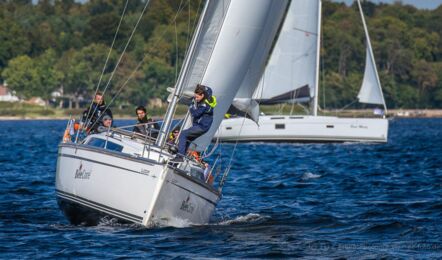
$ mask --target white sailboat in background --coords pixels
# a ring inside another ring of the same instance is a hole
[[[222,141],[293,141],[298,142],[360,141],[379,142],[387,142],[388,134],[388,120],[384,118],[343,118],[331,116],[318,116],[319,60],[320,50],[321,12],[321,0],[292,0],[280,33],[265,71],[257,88],[254,95],[255,109],[247,114],[250,118],[238,117],[223,120],[215,137]],[[385,115],[387,110],[373,54],[369,36],[360,2],[357,0],[365,33],[366,43],[366,61],[363,81],[358,97],[359,102],[382,105]],[[257,121],[259,111],[258,104],[271,104],[292,103],[297,102],[310,102],[311,115],[261,115]],[[243,100],[239,92],[235,100]]]
[[[240,87],[244,85],[257,85],[260,76],[250,76],[251,71],[261,75],[271,48],[272,41],[283,18],[288,2],[267,0],[228,0],[224,1],[207,1],[202,14],[185,60],[163,123],[157,139],[137,135],[132,132],[111,128],[105,133],[88,135],[84,140],[76,142],[64,142],[59,145],[56,179],[56,192],[59,205],[63,212],[72,223],[77,224],[96,225],[105,215],[119,220],[149,226],[156,224],[178,226],[184,224],[207,224],[220,198],[228,168],[217,184],[208,182],[203,173],[206,169],[204,165],[194,159],[186,157],[182,163],[169,163],[173,157],[166,142],[177,103],[199,83],[210,86],[218,99],[211,130],[202,137],[196,140],[197,149],[204,150],[208,145]]]

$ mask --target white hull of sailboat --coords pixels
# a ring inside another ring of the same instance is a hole
[[[219,199],[218,192],[205,183],[187,175],[182,171],[173,167],[144,158],[135,158],[126,154],[106,150],[85,145],[61,144],[59,148],[56,179],[56,185],[57,199],[60,207],[69,220],[74,224],[97,225],[106,215],[127,222],[135,223],[147,226],[157,225],[178,226],[207,223]]]
[[[381,118],[341,118],[329,116],[295,116],[278,115],[274,116],[259,116],[259,125],[249,119],[239,118],[224,119],[215,137],[222,141],[269,141],[312,142],[387,142],[388,134],[388,120]]]

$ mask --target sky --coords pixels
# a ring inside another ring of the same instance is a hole
[[[407,4],[415,6],[418,8],[423,9],[434,9],[438,7],[438,6],[442,4],[442,0],[401,0],[402,4]],[[399,0],[370,0],[370,2],[377,3],[381,3],[379,2],[390,4],[395,2]],[[331,1],[338,2],[344,2],[349,5],[353,3],[353,0],[333,0]]]

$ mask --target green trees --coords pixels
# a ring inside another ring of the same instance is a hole
[[[6,18],[0,18],[0,70],[6,66],[9,60],[19,55],[27,54],[30,50],[31,44],[29,40],[26,36],[26,33],[22,27],[18,24]]]
[[[42,0],[35,4],[28,0],[15,1],[0,1],[0,83],[6,81],[9,87],[25,98],[37,95],[48,100],[52,91],[62,89],[64,95],[78,105],[81,98],[90,98],[97,87],[102,91],[106,88],[107,101],[118,94],[115,104],[129,103],[133,105],[146,104],[150,98],[167,99],[166,88],[174,85],[178,73],[197,18],[204,1],[183,1],[179,0],[151,1],[126,52],[122,54],[126,42],[145,4],[146,0],[130,0],[107,65],[102,73],[126,0],[90,0],[82,4],[73,0]],[[442,106],[442,6],[434,10],[422,10],[398,3],[391,5],[382,4],[378,5],[365,1],[363,5],[387,104],[391,108],[433,108]],[[354,101],[361,83],[365,62],[365,52],[364,33],[356,5],[350,6],[325,0],[323,6],[321,60],[322,68],[320,104],[328,108],[340,108]],[[116,67],[121,55],[121,64]]]
[[[35,59],[32,59],[25,55],[16,57],[10,61],[8,67],[3,71],[2,76],[8,79],[8,87],[16,91],[18,95],[24,98],[29,98],[34,96],[38,96],[48,100],[52,92],[59,86],[62,75],[55,67],[56,57],[54,50],[48,49],[45,53]]]
[[[38,91],[35,91],[35,87],[38,83],[38,74],[34,67],[34,63],[32,59],[26,55],[16,57],[9,61],[8,66],[2,73],[2,77],[7,79],[8,87],[16,91],[19,96],[27,98],[40,94]]]
[[[441,107],[442,103],[435,101],[442,91],[436,64],[441,63],[441,26],[442,10],[442,6],[433,11],[419,10],[413,7],[396,3],[392,5],[375,5],[364,1],[363,5],[374,52],[387,104],[391,108],[430,108]],[[326,100],[320,100],[320,104],[324,104],[328,108],[340,108],[355,100],[355,95],[348,95],[354,93],[361,84],[363,71],[365,51],[362,27],[359,19],[354,19],[358,12],[355,5],[350,7],[326,1],[323,7],[323,45],[321,49],[321,56],[325,70],[325,75],[322,79],[326,95],[319,95]]]

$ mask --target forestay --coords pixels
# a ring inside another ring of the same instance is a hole
[[[247,87],[256,86],[258,82],[271,46],[271,41],[275,36],[287,6],[287,1],[257,0],[232,0],[228,1],[214,1],[209,5],[200,36],[196,44],[195,53],[191,59],[190,70],[185,74],[183,97],[189,97],[193,92],[197,82],[211,87],[218,103],[214,111],[214,118],[211,129],[204,135],[196,140],[197,150],[204,150],[211,140],[240,87]]]

